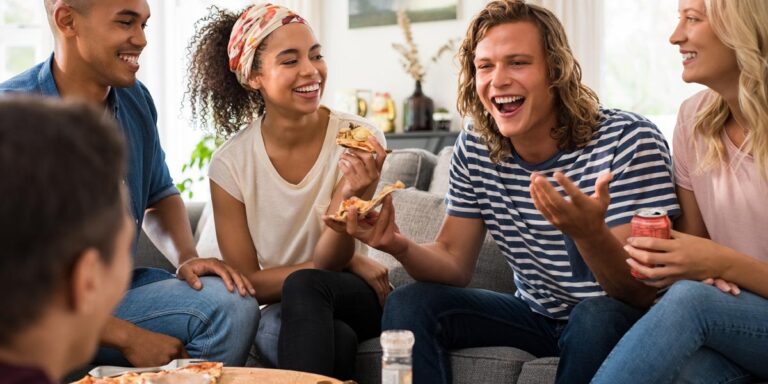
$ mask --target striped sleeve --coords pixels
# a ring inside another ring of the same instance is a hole
[[[470,169],[468,162],[467,143],[469,139],[469,135],[467,131],[463,131],[458,138],[455,144],[449,169],[449,188],[445,198],[447,215],[469,218],[481,218],[481,214],[476,194],[471,182]]]
[[[613,180],[610,184],[609,189],[611,200],[606,216],[606,222],[609,227],[613,227],[630,222],[634,212],[642,208],[661,208],[666,210],[671,218],[679,216],[680,210],[675,193],[672,177],[672,166],[668,146],[663,136],[653,123],[638,116],[632,116],[632,121],[624,130],[624,134],[618,143],[611,167],[613,174]]]

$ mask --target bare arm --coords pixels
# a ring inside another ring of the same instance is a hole
[[[625,302],[639,308],[648,308],[656,297],[656,288],[647,286],[633,277],[630,273],[626,260],[629,256],[623,248],[631,232],[630,224],[620,225],[610,229],[603,224],[602,228],[591,236],[573,238],[582,256],[597,280],[609,296]]]
[[[334,191],[326,215],[334,214],[343,200],[355,196],[365,200],[370,200],[376,189],[382,167],[387,156],[386,151],[374,137],[368,140],[374,146],[376,152],[375,156],[368,152],[356,150],[346,150],[338,163],[343,176]],[[341,270],[348,265],[354,254],[355,243],[354,238],[343,232],[338,232],[326,227],[314,249],[313,260],[317,268],[333,270]]]
[[[158,248],[162,250],[165,255],[174,266],[178,266],[186,261],[198,257],[185,205],[183,201],[179,195],[171,195],[159,201],[145,211],[144,228],[147,235]]]
[[[676,186],[676,192],[681,210],[681,214],[675,221],[674,226],[676,230],[692,235],[705,238],[709,238],[709,236],[694,194],[692,191]]]
[[[260,304],[268,304],[280,301],[283,283],[286,277],[296,270],[315,267],[312,261],[292,266],[280,267],[261,270],[258,261],[257,251],[254,246],[248,228],[245,205],[233,197],[213,181],[210,181],[211,193],[218,244],[224,260],[230,265],[245,275],[255,289],[255,296]]]
[[[580,253],[598,282],[608,295],[638,308],[646,308],[651,305],[656,295],[656,289],[646,285],[633,278],[625,261],[630,256],[623,248],[630,233],[630,225],[626,224],[609,229],[604,219],[610,200],[608,185],[613,176],[609,173],[601,175],[596,182],[594,195],[587,196],[561,172],[556,172],[553,176],[571,198],[569,202],[560,195],[545,177],[534,173],[531,179],[531,195],[535,206],[549,222],[573,239]]]
[[[485,228],[482,220],[446,216],[441,228],[434,243],[420,245],[400,234],[395,224],[394,207],[391,194],[385,198],[381,211],[358,223],[356,214],[351,210],[346,224],[335,222],[329,218],[325,219],[326,224],[338,231],[349,233],[370,246],[390,254],[403,264],[408,273],[417,280],[433,282],[457,286],[466,286],[470,281],[473,274],[485,232]]]
[[[728,283],[734,283],[759,295],[768,298],[768,263],[725,246],[716,243],[708,239],[708,233],[693,192],[677,186],[678,197],[683,213],[675,222],[678,231],[673,232],[673,239],[665,240],[646,238],[634,239],[630,253],[633,258],[649,265],[662,265],[658,267],[648,268],[633,262],[633,267],[652,279],[656,280],[655,285],[664,286],[681,279],[703,280],[710,279],[721,279]],[[722,290],[731,291],[732,287],[717,286]],[[650,249],[658,252],[648,252],[641,249]],[[738,289],[731,293],[738,294]]]
[[[119,350],[131,364],[137,367],[143,367],[163,365],[176,358],[185,358],[189,357],[181,341],[173,337],[145,330],[127,321],[111,316],[102,331],[100,339],[102,345]]]

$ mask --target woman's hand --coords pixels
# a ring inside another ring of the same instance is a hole
[[[363,279],[367,284],[373,288],[377,295],[381,306],[383,307],[387,296],[393,290],[393,286],[390,284],[387,267],[372,259],[362,255],[356,254],[349,264],[349,270]]]
[[[720,279],[724,271],[722,246],[708,239],[690,235],[672,230],[672,239],[662,239],[646,237],[629,238],[625,249],[631,257],[626,261],[631,267],[648,279],[641,280],[647,285],[660,288],[668,286],[681,279],[709,282],[725,292],[732,292],[734,287],[738,290],[736,286],[731,287],[729,282],[725,282]]]
[[[374,192],[380,177],[380,172],[387,155],[385,150],[373,136],[367,140],[374,146],[376,153],[374,154],[361,150],[353,149],[348,149],[343,153],[339,162],[339,167],[344,177],[345,182],[342,191],[342,197],[345,199],[355,196],[364,199],[370,199]]]
[[[554,187],[545,176],[535,173],[531,174],[530,192],[534,205],[551,224],[574,239],[586,237],[599,232],[599,228],[605,225],[605,214],[610,202],[610,198],[608,186],[612,178],[612,173],[605,173],[599,176],[595,184],[595,192],[590,196],[584,194],[564,173],[557,171],[553,176],[570,198],[570,201],[565,199]]]

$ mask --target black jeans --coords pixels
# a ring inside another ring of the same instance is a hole
[[[612,349],[631,326],[642,316],[643,312],[609,297],[599,297],[583,300],[573,308],[569,321],[559,321],[532,312],[525,302],[511,294],[468,288],[460,288],[428,283],[416,283],[396,289],[388,298],[383,320],[383,329],[407,329],[413,332],[416,340],[413,351],[413,382],[420,384],[453,382],[448,351],[452,349],[492,346],[509,346],[524,350],[538,357],[551,356],[560,356],[556,380],[558,384],[588,383]]]
[[[278,368],[316,373],[345,380],[354,378],[358,342],[379,336],[381,329],[381,320],[382,310],[375,292],[363,279],[351,273],[312,269],[305,269],[294,272],[286,278],[283,288],[282,299],[282,322],[278,343]]]

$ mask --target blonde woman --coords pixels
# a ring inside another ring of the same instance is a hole
[[[768,377],[768,241],[768,215],[761,209],[768,196],[768,9],[763,0],[679,0],[680,21],[669,41],[679,46],[683,57],[683,80],[706,85],[709,89],[682,103],[674,136],[675,163],[677,190],[683,214],[676,223],[672,241],[646,238],[630,239],[628,264],[655,281],[646,284],[658,287],[672,285],[662,300],[625,335],[594,378],[596,383],[663,383],[677,380],[687,382],[739,382]],[[642,266],[639,262],[659,266],[652,268]],[[662,252],[653,253],[639,248]]]

